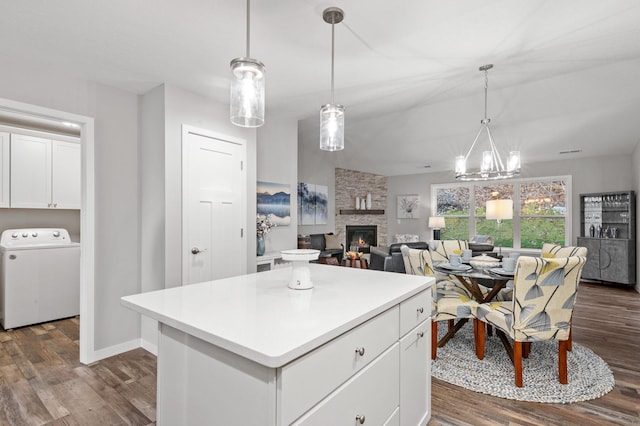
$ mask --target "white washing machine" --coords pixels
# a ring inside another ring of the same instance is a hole
[[[0,237],[0,321],[5,330],[38,323],[79,315],[80,295],[80,243],[72,242],[67,230],[55,228],[33,228],[31,229],[15,229],[5,230]]]

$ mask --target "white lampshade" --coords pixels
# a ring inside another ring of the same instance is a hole
[[[342,105],[332,104],[325,104],[320,111],[320,149],[326,151],[336,151],[344,149],[344,108]]]
[[[445,218],[440,216],[435,216],[437,217],[429,217],[428,222],[428,227],[431,228],[436,229],[440,229],[445,228]]]
[[[263,125],[265,120],[265,67],[261,62],[250,58],[237,58],[231,61],[231,66],[232,76],[230,94],[230,112],[231,122],[237,126],[246,127],[258,127]]]
[[[486,202],[486,219],[493,220],[498,220],[513,219],[513,200],[503,199],[497,200],[490,200]]]

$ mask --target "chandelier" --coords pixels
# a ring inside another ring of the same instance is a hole
[[[336,7],[331,7],[324,10],[323,15],[323,20],[332,25],[331,68],[331,103],[322,106],[320,112],[320,149],[327,151],[336,151],[344,149],[344,106],[334,103],[334,28],[336,23],[341,23],[344,17],[344,11]]]
[[[230,64],[232,74],[232,78],[230,92],[230,119],[233,124],[242,127],[259,127],[263,125],[265,120],[265,67],[263,63],[250,57],[250,0],[247,0],[246,25],[246,56],[233,59]]]
[[[505,167],[495,145],[489,125],[491,120],[487,116],[487,100],[488,78],[488,70],[494,67],[492,64],[480,66],[479,70],[485,72],[485,83],[484,87],[485,101],[484,117],[481,121],[481,126],[470,148],[465,156],[456,156],[455,167],[456,179],[463,181],[475,181],[504,179],[514,177],[520,175],[520,155],[519,151],[510,151]],[[467,160],[483,132],[487,133],[490,150],[483,151],[479,170],[467,170]]]

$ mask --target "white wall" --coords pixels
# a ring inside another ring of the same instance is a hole
[[[256,213],[256,197],[251,195],[256,193],[256,130],[237,127],[230,123],[228,105],[215,102],[203,96],[186,91],[170,85],[164,85],[165,107],[165,142],[164,146],[165,164],[165,287],[174,287],[182,284],[182,231],[182,217],[181,213],[182,197],[181,185],[182,179],[182,125],[184,124],[242,139],[247,140],[247,218],[254,218]],[[247,266],[255,263],[256,240],[247,232]]]
[[[140,207],[139,229],[140,233],[140,292],[145,292],[162,289],[165,285],[164,267],[165,251],[165,218],[163,213],[165,206],[165,155],[164,148],[165,113],[164,86],[160,85],[141,96],[140,109],[140,143],[139,147]],[[157,322],[143,316],[139,319],[141,323],[141,337],[144,347],[157,354]]]
[[[3,72],[0,81],[0,96],[12,100],[95,118],[96,207],[95,278],[95,345],[94,350],[103,349],[129,341],[137,336],[137,315],[132,311],[121,307],[119,297],[138,292],[138,245],[137,170],[137,100],[135,95],[94,83],[77,79],[58,73],[54,70],[3,57]]]
[[[31,228],[37,227],[48,228],[63,228],[68,230],[72,241],[76,242],[80,242],[80,210],[37,209],[26,209],[4,208],[0,210],[0,232],[8,229]]]
[[[340,166],[340,156],[343,155],[343,151],[331,152],[321,151],[319,148],[319,135],[317,127],[309,126],[302,122],[299,122],[298,139],[298,182],[302,182],[313,184],[323,185],[328,187],[328,216],[326,225],[298,225],[298,234],[305,234],[326,233],[335,232],[335,168]]]
[[[287,119],[271,112],[267,108],[265,124],[257,130],[257,181],[288,184],[291,192],[291,222],[289,226],[276,227],[267,236],[265,240],[266,252],[297,248],[297,180],[298,170],[297,166],[298,148],[297,120]],[[249,235],[253,235],[252,228],[255,215],[255,210],[253,214],[248,216]],[[255,256],[254,261],[248,264],[251,272],[255,271]]]

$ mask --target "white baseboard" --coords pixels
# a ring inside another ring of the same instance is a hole
[[[123,353],[131,350],[136,349],[142,346],[140,339],[134,339],[129,341],[116,345],[94,351],[91,362],[95,362],[103,359]]]
[[[157,344],[152,343],[147,340],[143,339],[139,339],[141,340],[141,347],[151,353],[157,357],[158,351],[158,349]]]

